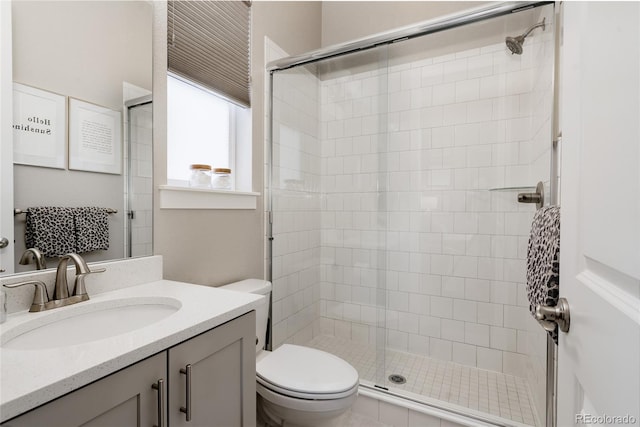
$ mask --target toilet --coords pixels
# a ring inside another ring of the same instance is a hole
[[[298,345],[284,344],[273,351],[263,350],[266,337],[271,284],[268,280],[248,279],[221,287],[221,289],[264,295],[264,303],[256,309],[256,330],[257,334],[256,357],[256,384],[258,396],[258,412],[266,419],[267,425],[313,427],[326,427],[338,425],[340,416],[350,408],[357,398],[359,379],[357,371],[348,363],[339,357],[323,351]]]

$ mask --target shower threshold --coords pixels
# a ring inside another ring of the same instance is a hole
[[[444,402],[443,408],[459,413],[486,414],[496,421],[496,425],[524,425],[533,426],[540,425],[536,420],[533,401],[526,379],[510,375],[455,363],[389,349],[385,350],[385,378],[394,375],[400,375],[406,379],[406,383],[398,384],[388,381],[384,384],[376,384],[376,376],[380,368],[376,363],[376,351],[381,351],[371,344],[353,342],[347,339],[324,335],[316,337],[305,345],[326,351],[344,359],[357,369],[363,383],[370,384],[372,389],[391,392],[431,406],[439,406],[437,402]]]

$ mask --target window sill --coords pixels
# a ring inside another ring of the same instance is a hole
[[[165,185],[159,185],[159,200],[161,209],[256,209],[257,205],[257,199],[260,193],[254,192],[247,192],[205,189]]]

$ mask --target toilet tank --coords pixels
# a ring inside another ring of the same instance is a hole
[[[272,287],[271,282],[260,279],[248,279],[241,281],[219,287],[222,289],[256,294],[264,296],[262,304],[256,308],[256,337],[257,335],[256,353],[257,353],[264,348],[267,330],[269,306],[269,299]]]

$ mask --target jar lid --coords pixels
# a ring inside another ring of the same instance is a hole
[[[231,173],[231,169],[227,168],[215,168],[214,171],[214,173],[226,174],[230,174]]]
[[[190,167],[190,169],[203,170],[208,170],[210,171],[212,169],[210,165],[204,164],[191,164]]]

